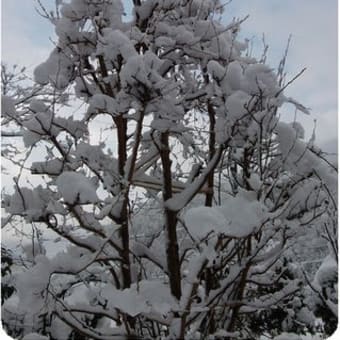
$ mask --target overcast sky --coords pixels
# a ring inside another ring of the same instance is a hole
[[[337,0],[234,0],[227,7],[223,19],[227,22],[234,17],[243,17],[249,14],[249,18],[242,26],[242,37],[252,39],[255,47],[261,46],[262,33],[265,34],[266,41],[270,46],[268,57],[268,62],[272,67],[276,68],[285,48],[289,34],[292,34],[292,42],[288,57],[288,79],[298,73],[302,68],[307,67],[305,74],[287,89],[286,94],[293,97],[312,109],[312,117],[304,117],[302,113],[299,118],[307,129],[307,137],[311,132],[313,125],[313,120],[317,119],[317,140],[328,151],[336,151],[337,141]],[[40,62],[47,58],[52,47],[53,27],[36,13],[34,0],[2,0],[2,61],[11,64],[15,63],[27,66],[30,71]],[[287,106],[283,111],[282,115],[285,120],[293,120],[294,108]],[[54,0],[40,0],[48,6],[53,5]],[[125,4],[131,3],[127,0]]]

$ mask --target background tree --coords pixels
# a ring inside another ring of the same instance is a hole
[[[297,268],[290,251],[310,229],[315,229],[336,212],[336,171],[311,141],[303,142],[303,127],[296,122],[290,124],[279,121],[281,105],[290,104],[307,115],[309,111],[294,99],[285,97],[284,91],[303,71],[286,83],[284,77],[285,56],[276,75],[265,63],[249,56],[247,43],[237,39],[242,19],[226,25],[217,19],[225,7],[218,1],[178,0],[154,1],[134,1],[133,20],[123,21],[124,9],[120,1],[73,0],[67,3],[59,2],[55,14],[41,9],[54,26],[58,39],[48,59],[34,70],[34,77],[40,92],[22,101],[16,92],[3,95],[4,126],[18,126],[27,155],[18,164],[31,172],[31,178],[39,178],[39,184],[27,187],[21,176],[15,177],[15,192],[2,197],[8,220],[21,218],[62,245],[58,254],[51,254],[51,247],[35,252],[34,244],[26,256],[32,260],[28,268],[20,267],[12,277],[18,306],[11,307],[12,312],[22,316],[22,335],[32,332],[55,339],[167,338],[171,339],[246,338],[278,335],[282,332],[316,332],[315,319],[306,317],[312,307],[305,300],[303,288],[309,281]],[[334,310],[335,296],[332,292],[323,300]],[[77,101],[84,104],[76,114],[67,108]],[[96,125],[101,119],[107,128],[100,136]],[[267,315],[274,319],[270,324],[258,325]],[[328,242],[334,246],[335,234],[328,233]],[[282,315],[284,304],[292,307]],[[312,288],[312,302],[316,293]]]

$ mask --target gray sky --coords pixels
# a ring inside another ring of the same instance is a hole
[[[289,34],[293,35],[287,63],[288,79],[298,73],[303,67],[307,67],[307,72],[286,90],[286,94],[293,97],[312,109],[312,116],[299,115],[299,119],[307,129],[307,137],[311,133],[313,126],[313,120],[317,119],[317,140],[326,150],[332,152],[336,150],[337,144],[337,11],[337,0],[233,0],[226,8],[223,20],[227,22],[234,17],[243,17],[249,14],[249,18],[242,26],[242,38],[246,37],[253,40],[256,54],[260,54],[258,47],[262,45],[261,41],[263,32],[269,47],[268,62],[272,67],[276,68],[285,48]],[[53,27],[36,13],[34,0],[2,0],[2,61],[10,64],[14,63],[27,66],[30,71],[38,64],[46,59],[52,47]],[[283,110],[282,116],[284,120],[293,120],[294,108],[287,105]],[[40,0],[48,7],[53,5],[54,0]],[[123,1],[128,5],[130,1]]]

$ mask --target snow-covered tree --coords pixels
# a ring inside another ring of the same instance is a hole
[[[31,224],[61,245],[58,252],[51,254],[51,248],[31,246],[25,249],[26,264],[12,273],[14,292],[6,308],[22,318],[22,334],[29,338],[38,334],[55,339],[132,339],[153,338],[182,339],[230,338],[247,339],[263,335],[278,336],[283,332],[315,332],[315,317],[311,312],[318,303],[325,303],[333,313],[337,302],[333,277],[325,280],[320,267],[314,282],[308,281],[306,273],[298,268],[293,250],[310,230],[323,230],[330,245],[332,261],[337,261],[336,236],[333,223],[336,210],[336,171],[311,140],[303,142],[303,128],[298,122],[286,123],[279,120],[281,106],[291,105],[306,115],[309,110],[292,98],[285,96],[284,90],[292,81],[285,82],[283,74],[284,58],[277,73],[263,62],[249,55],[247,43],[238,40],[242,19],[226,24],[219,19],[225,6],[217,0],[133,0],[133,19],[125,21],[123,3],[119,0],[57,0],[57,12],[46,15],[54,26],[57,37],[56,45],[48,59],[35,69],[34,77],[40,92],[23,100],[15,93],[5,93],[2,100],[4,125],[17,128],[16,136],[22,136],[25,157],[18,163],[15,156],[9,158],[30,174],[31,187],[24,183],[22,172],[14,179],[15,193],[2,196],[7,222],[21,217],[27,227]],[[320,300],[322,285],[331,281],[333,285]],[[99,131],[98,123],[105,124],[105,131]],[[329,261],[322,268],[329,273]],[[72,107],[80,104],[80,109],[75,113]]]

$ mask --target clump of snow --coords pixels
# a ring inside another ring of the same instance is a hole
[[[268,212],[265,206],[254,198],[252,192],[240,191],[235,197],[231,197],[227,199],[226,203],[221,206],[211,207],[197,207],[189,209],[184,216],[184,221],[188,230],[193,237],[197,239],[202,239],[212,232],[218,234],[223,234],[230,237],[241,238],[246,237],[252,233],[268,219]]]
[[[249,185],[250,183],[251,188],[255,190],[256,191],[260,190],[260,189],[263,184],[263,183],[260,177],[257,173],[253,173],[249,176],[251,177],[248,180]]]
[[[190,209],[185,213],[184,217],[184,221],[187,228],[192,237],[196,239],[200,240],[206,237],[209,233],[214,232],[220,233],[224,231],[227,224],[227,222],[222,213],[211,207],[196,207]]]
[[[16,275],[15,280],[15,286],[20,300],[20,304],[19,308],[24,312],[30,311],[34,313],[39,311],[45,304],[44,293],[46,289],[49,282],[49,278],[52,270],[50,260],[45,256],[40,254],[35,257],[35,262],[36,264],[27,271],[22,272]]]
[[[308,148],[308,145],[298,138],[299,131],[297,130],[289,124],[282,122],[278,122],[275,130],[278,136],[279,148],[282,154],[284,167],[296,174],[302,176],[315,172],[322,181],[327,187],[329,191],[333,196],[335,201],[337,200],[337,195],[336,191],[337,185],[337,176],[332,170],[326,162],[322,162],[322,160]]]
[[[173,30],[174,36],[175,34],[175,39],[178,44],[182,44],[186,45],[190,40],[191,43],[199,41],[199,39],[200,38],[194,37],[194,33],[187,29],[185,25],[181,25],[179,26],[174,28]]]
[[[317,271],[314,278],[314,284],[318,287],[322,287],[326,282],[337,281],[337,276],[338,266],[335,260],[332,256],[328,255],[323,261],[321,265]]]
[[[76,41],[80,34],[77,22],[66,17],[62,17],[57,20],[55,26],[55,31],[57,35],[62,40]]]
[[[39,100],[34,98],[34,99],[31,100],[29,108],[30,108],[30,110],[36,113],[41,112],[45,112],[49,109],[48,108],[42,100]]]
[[[215,332],[213,336],[219,339],[220,338],[240,338],[240,332],[228,332],[222,329],[221,329],[216,332]]]
[[[296,131],[296,134],[297,138],[302,139],[304,139],[305,135],[305,131],[301,123],[300,123],[296,121],[295,121],[291,123],[290,122],[291,127]]]
[[[104,298],[108,298],[109,302],[109,307],[113,309],[116,308],[134,317],[135,316],[145,311],[145,307],[144,301],[140,295],[134,292],[129,289],[122,290],[124,291],[117,290],[110,286],[111,287],[106,287],[102,290],[101,294]]]
[[[67,211],[62,204],[58,201],[51,200],[48,204],[46,210],[48,212],[54,214],[67,215]]]
[[[155,5],[155,1],[154,0],[151,0],[142,2],[140,6],[136,6],[134,9],[135,12],[138,16],[140,20],[144,20],[150,17],[150,15],[151,15]],[[156,4],[157,6],[157,3]]]
[[[160,36],[155,39],[155,46],[160,47],[171,47],[175,45],[176,43],[177,42],[173,39],[169,37],[164,36]]]
[[[298,335],[294,333],[290,333],[284,332],[286,333],[283,333],[275,337],[273,340],[302,340],[302,338]]]
[[[97,94],[92,97],[91,98],[89,104],[88,113],[86,114],[90,115],[92,113],[96,113],[97,111],[102,112],[104,112],[112,114],[116,114],[117,112],[117,103],[115,99],[106,95],[102,94]]]
[[[41,174],[58,175],[62,172],[64,164],[64,163],[60,158],[59,160],[58,158],[43,162],[33,162],[31,168],[32,173],[35,174]]]
[[[145,63],[144,61],[144,57],[139,55],[137,55],[129,58],[125,66],[121,72],[120,75],[121,75],[121,79],[123,86],[133,85],[134,86],[140,83],[145,85],[148,87],[152,86],[151,85],[148,79],[148,76]]]
[[[157,313],[163,315],[165,315],[178,308],[178,304],[176,300],[172,294],[171,294],[169,286],[166,285],[161,282],[155,281],[151,281],[143,280],[136,284],[132,285],[132,288],[136,289],[145,301],[146,305],[149,305],[151,309],[151,312]]]
[[[268,219],[268,212],[265,206],[254,197],[255,193],[254,192],[242,191],[241,191],[234,197],[227,199],[225,204],[219,207],[216,207],[216,210],[221,212],[224,216],[228,223],[225,233],[226,235],[234,237],[245,237],[252,233]]]
[[[58,189],[66,203],[73,204],[77,203],[80,204],[85,204],[98,202],[98,197],[96,193],[96,189],[94,185],[89,178],[80,173],[67,171],[63,173],[57,178],[56,182]]]
[[[110,285],[106,286],[101,292],[101,295],[109,300],[109,306],[113,309],[117,308],[122,311],[132,316],[135,316],[142,313],[157,313],[166,316],[170,311],[178,309],[178,304],[172,295],[168,286],[158,281],[152,281],[142,280],[137,284],[133,284],[129,289],[119,290],[116,289]]]
[[[39,112],[36,114],[30,119],[24,123],[25,128],[26,128],[35,133],[43,135],[47,134],[50,130],[52,126],[53,114],[49,111],[47,112]]]
[[[33,262],[34,258],[39,255],[44,255],[46,254],[46,250],[42,244],[35,240],[33,241],[35,242],[30,242],[23,245],[23,251],[29,261]]]
[[[86,161],[86,163],[91,164],[92,167],[94,163],[101,163],[101,164],[105,163],[107,157],[103,152],[103,150],[102,145],[92,145],[82,142],[80,142],[77,146],[77,148],[75,154],[77,158],[78,159]],[[110,162],[109,166],[113,166],[115,171],[117,170],[117,166],[115,161],[111,160],[112,164]]]
[[[26,148],[31,146],[38,141],[41,140],[41,136],[46,136],[50,135],[57,136],[60,131],[60,128],[55,126],[53,123],[54,118],[54,114],[51,111],[39,112],[33,114],[28,120],[23,123],[24,128],[23,135],[24,141]],[[41,104],[33,106],[36,108],[42,108]]]
[[[207,69],[211,76],[219,82],[225,77],[226,73],[226,69],[218,62],[214,60],[211,60],[207,65]]]
[[[61,12],[62,16],[68,18],[73,21],[79,21],[85,18],[90,18],[100,20],[104,24],[111,26],[120,27],[122,22],[121,18],[124,12],[124,8],[122,4],[121,0],[112,0],[108,1],[98,0],[94,1],[82,0],[73,0],[63,4],[61,8]]]
[[[273,71],[266,65],[259,63],[251,64],[247,66],[244,73],[244,77],[242,81],[242,89],[246,92],[251,95],[259,93],[260,90],[264,96],[275,96],[280,90],[277,80],[276,76]]]
[[[52,323],[51,326],[51,336],[55,339],[68,339],[71,332],[72,332],[72,328],[65,323],[61,320],[59,318],[55,318]]]
[[[114,62],[117,60],[118,55],[121,55],[126,62],[131,57],[137,56],[137,52],[133,45],[131,41],[122,31],[118,30],[114,30],[107,28],[103,30],[102,46],[98,47],[98,53],[104,53],[105,57],[110,60]]]
[[[246,110],[247,105],[249,102],[251,97],[246,93],[242,91],[235,91],[229,96],[228,97],[225,103],[227,111],[227,118],[233,122],[238,119],[240,118],[247,113],[247,108]]]
[[[239,90],[241,87],[241,83],[243,76],[243,72],[242,68],[240,64],[237,60],[234,61],[228,64],[227,68],[227,72],[226,76],[227,82],[233,91],[234,90]]]
[[[28,333],[30,334],[26,334],[22,339],[23,340],[48,340],[50,339],[46,336],[41,335],[37,333]]]
[[[325,200],[325,193],[319,190],[320,186],[319,180],[314,178],[307,178],[309,179],[302,180],[300,186],[290,191],[290,199],[289,204],[291,208],[287,212],[283,214],[283,216],[288,213],[293,215],[297,215],[301,211],[305,211],[306,209],[311,210],[317,205],[321,204],[321,202]],[[305,198],[308,197],[308,199]]]
[[[73,63],[71,58],[64,51],[59,48],[55,48],[52,52],[47,60],[43,63],[38,66],[34,71],[34,77],[36,82],[43,85],[50,83],[54,86],[59,90],[61,90],[67,87],[72,77],[73,73]]]
[[[33,146],[33,145],[41,140],[41,136],[40,135],[29,130],[25,130],[27,129],[23,130],[23,140],[25,147],[29,148],[29,147]]]
[[[25,215],[26,218],[31,221],[38,221],[41,217],[43,215],[46,204],[42,196],[41,187],[37,187],[34,191],[28,188],[23,187],[16,191],[10,200],[8,207],[6,209],[10,214],[19,215]]]
[[[78,139],[87,134],[88,132],[87,127],[84,121],[78,120],[74,120],[73,117],[64,118],[62,117],[54,117],[54,122],[59,128],[64,130],[66,131],[75,138]],[[55,136],[57,134],[52,130]]]
[[[228,64],[227,67],[223,67],[220,63],[214,60],[210,60],[207,66],[208,71],[211,75],[217,82],[225,95],[229,95],[233,94],[233,91],[237,91],[241,89],[241,85],[243,77],[243,71],[241,66],[238,61],[234,61]]]
[[[75,155],[77,159],[83,162],[93,170],[96,171],[103,171],[102,177],[104,188],[109,188],[112,190],[114,186],[118,183],[119,179],[118,170],[117,160],[113,157],[103,152],[103,145],[92,145],[82,142],[77,145]]]
[[[7,115],[10,116],[16,116],[17,114],[15,107],[15,103],[14,99],[8,96],[4,95],[2,96],[1,97],[1,111],[3,116]]]

